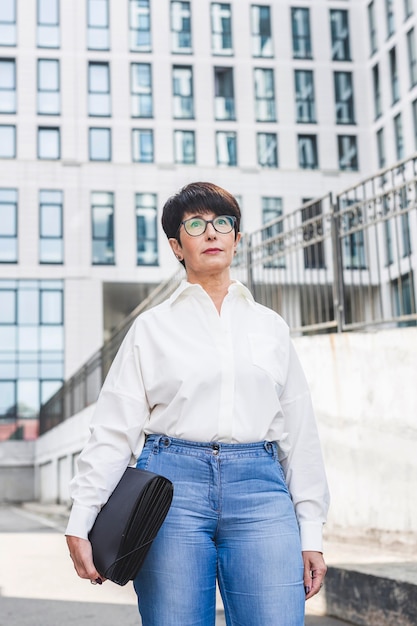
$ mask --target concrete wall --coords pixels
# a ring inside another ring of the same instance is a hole
[[[416,539],[417,525],[417,328],[401,328],[370,333],[355,333],[297,338],[296,345],[310,384],[319,425],[332,497],[332,502],[327,528],[329,534],[336,534],[348,529],[362,536],[370,534],[393,541],[399,532],[401,540]]]
[[[371,535],[406,541],[417,534],[417,384],[417,328],[401,328],[371,333],[350,333],[296,338],[295,343],[311,388],[319,426],[332,496],[332,503],[327,528],[329,534],[341,534],[347,530],[359,536]],[[68,502],[68,483],[74,471],[75,460],[88,435],[88,424],[94,407],[90,407],[35,441],[36,497],[45,502]],[[6,450],[3,443],[0,449],[4,460]]]
[[[18,502],[34,500],[34,461],[35,441],[5,441],[0,443],[0,502]]]

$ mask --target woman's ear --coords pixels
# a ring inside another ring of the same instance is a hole
[[[173,250],[174,254],[179,261],[182,261],[183,259],[182,249],[180,244],[176,238],[169,238],[168,240],[172,250]]]
[[[236,250],[239,242],[241,238],[241,234],[239,231],[236,235],[234,245],[234,251],[236,254]]]

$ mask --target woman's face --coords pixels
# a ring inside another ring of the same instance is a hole
[[[170,238],[169,242],[177,258],[184,260],[188,278],[197,280],[204,275],[211,275],[228,271],[232,262],[236,248],[241,236],[239,232],[235,240],[235,230],[234,228],[228,233],[223,234],[216,231],[212,223],[208,223],[204,233],[200,235],[196,236],[189,235],[186,231],[183,224],[180,226],[179,235],[180,243],[175,238]],[[192,218],[197,218],[207,220],[211,220],[219,217],[213,212],[201,214],[193,212],[188,212],[183,215],[182,221]]]

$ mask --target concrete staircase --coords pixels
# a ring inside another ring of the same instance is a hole
[[[352,542],[348,539],[344,542],[328,541],[324,552],[327,557],[328,569],[322,595],[313,601],[312,613],[333,616],[359,626],[417,626],[417,546],[401,544],[386,546],[372,541]]]

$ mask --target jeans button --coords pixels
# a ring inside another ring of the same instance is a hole
[[[218,455],[220,450],[220,448],[219,444],[213,444],[213,453],[214,455]]]

